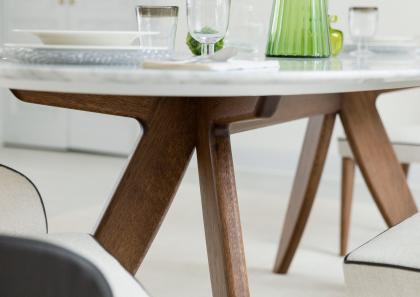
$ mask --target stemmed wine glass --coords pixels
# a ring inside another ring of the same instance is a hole
[[[230,5],[230,0],[187,0],[187,16],[189,31],[193,38],[202,44],[201,51],[202,56],[215,54],[215,44],[224,37],[227,31],[229,23]]]
[[[373,38],[375,34],[377,29],[378,17],[378,7],[351,7],[349,10],[349,22],[350,34],[352,39],[357,45],[357,49],[350,54],[357,56],[368,56],[372,54],[367,47],[367,42]]]

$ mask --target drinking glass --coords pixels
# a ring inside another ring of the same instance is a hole
[[[230,24],[228,32],[225,38],[225,45],[237,48],[239,50],[244,53],[247,53],[254,56],[263,49],[265,40],[264,27],[264,23],[261,19],[256,8],[257,6],[253,0],[243,0],[236,2],[232,2],[230,20]]]
[[[189,31],[193,38],[202,44],[201,53],[203,55],[210,55],[214,54],[215,48],[215,43],[224,38],[228,28],[229,23],[230,5],[230,0],[187,0],[187,18]]]
[[[357,49],[350,54],[360,56],[368,56],[372,54],[367,47],[367,42],[373,38],[376,33],[378,20],[378,7],[351,7],[349,10],[349,24],[350,34],[352,39],[357,45]]]
[[[140,48],[151,53],[166,53],[170,54],[174,51],[175,45],[175,40],[177,28],[178,8],[177,6],[137,6],[136,9],[140,43]]]

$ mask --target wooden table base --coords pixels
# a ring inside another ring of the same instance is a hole
[[[276,271],[285,272],[290,263],[301,236],[315,196],[332,131],[335,113],[340,113],[358,162],[380,209],[390,225],[396,224],[414,213],[416,209],[403,174],[377,114],[370,93],[317,95],[227,98],[172,98],[92,95],[37,92],[14,90],[15,97],[27,102],[130,117],[134,118],[145,127],[145,133],[135,151],[95,234],[100,243],[130,271],[134,274],[140,266],[168,210],[194,150],[197,150],[204,221],[213,294],[216,297],[249,297],[249,292],[245,259],[230,143],[230,134],[249,130],[307,117],[311,118],[295,186],[287,217],[288,221],[277,260]]]
[[[388,226],[394,226],[417,212],[417,208],[406,181],[404,173],[398,161],[376,108],[376,99],[382,92],[376,91],[372,92],[346,93],[341,95],[341,106],[339,114],[355,158],[360,167],[362,174],[377,205]],[[295,184],[303,188],[293,190],[287,215],[282,234],[282,240],[279,246],[274,272],[279,273],[287,273],[304,230],[306,221],[309,216],[322,172],[323,164],[325,160],[325,152],[322,148],[327,148],[331,139],[320,134],[315,138],[311,132],[315,124],[310,121],[304,145],[303,152],[313,152],[318,150],[317,156],[312,158],[302,155],[296,177]],[[342,242],[342,246],[347,244]],[[312,177],[309,181],[308,176]]]

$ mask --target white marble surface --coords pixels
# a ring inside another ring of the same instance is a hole
[[[231,96],[316,94],[397,88],[412,87],[420,87],[420,57],[413,55],[375,55],[368,59],[360,60],[345,54],[339,58],[323,59],[278,59],[279,65],[278,69],[227,71],[154,70],[107,67],[77,66],[33,65],[18,64],[0,61],[0,87],[31,90],[104,94],[134,95],[189,96]]]

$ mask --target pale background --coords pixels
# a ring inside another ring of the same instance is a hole
[[[274,127],[233,136],[233,147],[237,167],[254,171],[270,171],[279,174],[293,175],[300,149],[306,125],[306,120],[298,121]],[[342,29],[347,39],[348,35],[347,22],[347,15],[348,7],[354,5],[375,5],[379,7],[380,17],[378,34],[382,36],[420,36],[420,27],[417,23],[419,16],[420,2],[416,0],[382,1],[356,1],[330,0],[330,14],[335,14],[339,16],[337,27]],[[232,0],[231,27],[232,35],[238,34],[247,36],[241,29],[245,23],[259,23],[263,31],[259,36],[248,36],[250,38],[260,38],[261,49],[264,48],[266,33],[270,19],[272,0]],[[405,94],[399,94],[397,98],[389,98],[391,103],[382,108],[386,119],[391,123],[396,122],[407,121],[407,113],[414,114],[420,109],[420,103],[417,99],[419,91],[410,91]],[[177,50],[182,51],[186,49],[184,42],[187,30],[186,22],[185,1],[172,0],[168,1],[157,0],[138,1],[128,0],[123,9],[130,8],[136,4],[151,4],[156,5],[160,4],[180,6],[179,27],[177,37]],[[339,126],[335,132],[325,172],[325,178],[338,179],[340,167],[337,151],[335,137],[342,132]],[[394,105],[397,101],[398,108],[406,111],[393,116]],[[127,14],[133,18],[133,30],[135,27],[134,13],[127,10]],[[0,120],[0,130],[9,123]],[[1,0],[0,10],[4,10],[4,0]],[[99,7],[97,13],[92,13],[92,17],[101,13]],[[412,126],[416,123],[408,123]],[[7,10],[2,12],[7,14]],[[4,34],[2,29],[0,34]]]
[[[318,195],[320,199],[316,202],[303,240],[289,276],[271,275],[270,268],[273,262],[294,173],[307,121],[301,120],[295,122],[233,136],[233,148],[237,173],[237,180],[251,288],[253,296],[323,296],[345,297],[345,292],[342,271],[342,259],[336,256],[338,249],[339,172],[340,166],[335,139],[340,132],[340,126],[336,129],[323,181]],[[38,186],[44,198],[52,232],[86,232],[92,229],[104,203],[104,197],[109,196],[126,159],[82,154],[73,154],[0,148],[0,162],[20,170],[30,176]],[[143,284],[156,296],[177,296],[210,297],[210,286],[204,240],[197,172],[194,168],[190,168],[155,242],[139,276]],[[383,0],[379,1],[363,1],[363,4],[378,5],[381,11],[379,35],[420,35],[420,27],[417,23],[420,4],[419,0]],[[350,250],[384,230],[385,226],[361,182],[355,192],[354,214],[358,216],[351,228]],[[270,17],[271,0],[233,0],[232,27],[233,33],[247,35],[239,30],[247,22],[260,23],[262,28],[267,28]],[[394,125],[405,124],[413,126],[420,110],[418,100],[419,92],[414,90],[389,99],[386,105],[381,103],[384,116]],[[341,21],[337,26],[342,28],[347,36],[346,17],[348,6],[359,4],[355,1],[330,0],[330,13],[339,15]],[[178,38],[178,50],[185,49],[184,40],[186,34],[184,1],[174,2],[167,0],[162,4],[178,4],[181,8]],[[91,5],[95,0],[77,0],[81,6],[92,6],[92,18],[104,18],[103,6],[109,5],[111,0],[103,1],[102,8]],[[5,24],[1,16],[8,13],[3,8],[4,0],[0,0],[0,35],[6,25],[13,28],[14,24]],[[114,0],[129,3],[122,10],[133,17],[132,8],[139,1],[123,0]],[[15,3],[19,1],[26,5],[54,0],[6,0]],[[415,172],[410,178],[414,187],[420,179],[420,175]],[[6,117],[0,114],[0,125],[6,127],[11,125],[10,121],[1,122]],[[22,122],[22,127],[29,127],[33,124],[29,120]],[[249,6],[253,6],[256,12],[253,17],[249,12]],[[414,192],[415,196],[420,197],[418,188]],[[109,28],[116,23],[107,23]],[[396,107],[399,112],[393,116]],[[157,5],[158,1],[148,2]],[[260,33],[262,39],[267,35]],[[167,247],[172,247],[169,254]],[[193,158],[192,166],[196,166]],[[0,100],[2,104],[7,100]]]

